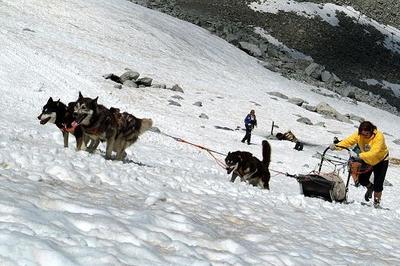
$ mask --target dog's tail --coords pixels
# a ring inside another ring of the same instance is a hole
[[[263,140],[262,143],[262,154],[263,158],[262,161],[266,166],[268,169],[271,159],[271,147],[268,141],[267,140]]]
[[[140,136],[142,134],[153,126],[153,122],[152,119],[147,118],[143,118],[141,124],[141,129],[140,127],[139,132]]]

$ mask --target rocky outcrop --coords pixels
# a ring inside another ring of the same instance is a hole
[[[363,14],[377,21],[382,24],[386,25],[390,25],[397,28],[400,28],[400,1],[396,0],[296,0],[299,2],[329,3],[333,3],[338,5],[351,6],[355,9],[359,11]]]
[[[260,64],[269,70],[281,73],[288,78],[298,80],[319,87],[323,87],[335,92],[342,96],[351,98],[355,101],[361,101],[399,115],[400,105],[400,99],[394,96],[391,91],[381,89],[375,85],[371,86],[361,80],[366,79],[384,80],[396,84],[400,83],[400,55],[387,50],[383,45],[384,36],[373,27],[358,24],[352,19],[343,14],[336,15],[340,21],[339,27],[334,27],[318,18],[310,19],[291,13],[283,13],[271,14],[252,11],[246,4],[252,1],[240,0],[221,0],[217,1],[205,0],[129,0],[160,11],[195,24],[208,30],[260,60]],[[372,14],[374,18],[381,14],[382,21],[397,21],[397,15],[383,14],[378,9],[383,6],[389,4],[390,0],[346,0],[340,1],[331,0],[335,4],[351,5],[360,10],[366,10],[365,14]],[[300,51],[291,53],[287,47],[276,46],[263,37],[256,29],[260,29],[272,35],[290,48]],[[312,0],[308,2],[324,3],[329,2],[322,0]],[[391,5],[394,9],[398,8],[398,3]],[[311,57],[299,56],[300,52]]]

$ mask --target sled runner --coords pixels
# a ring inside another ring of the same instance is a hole
[[[340,157],[327,154],[329,147],[324,150],[320,160],[318,171],[315,171],[308,174],[288,175],[295,178],[299,183],[301,193],[307,197],[316,197],[332,202],[338,202],[347,203],[347,194],[350,177],[352,172],[350,171],[349,162],[352,160],[348,159],[344,159]],[[323,165],[328,163],[334,166],[334,171],[327,173],[322,172]],[[341,172],[345,173],[347,168],[347,180],[345,185],[342,178],[339,173]],[[346,148],[340,147],[348,151],[350,150]],[[350,159],[350,151],[349,153],[349,157]]]

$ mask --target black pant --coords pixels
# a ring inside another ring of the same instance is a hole
[[[361,185],[366,186],[370,184],[369,179],[373,171],[374,175],[374,178],[373,191],[377,192],[381,192],[383,189],[383,185],[388,167],[389,161],[387,160],[382,160],[382,161],[377,164],[377,165],[373,166],[371,170],[365,173],[360,174],[359,177],[359,181]]]
[[[246,126],[246,133],[243,139],[242,138],[242,142],[245,142],[247,139],[247,143],[250,144],[251,138],[251,136],[252,126]]]

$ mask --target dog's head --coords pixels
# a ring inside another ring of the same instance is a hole
[[[38,116],[39,121],[40,119],[40,124],[44,125],[45,124],[49,122],[51,123],[55,123],[57,118],[57,114],[62,107],[63,109],[63,104],[59,101],[61,100],[55,101],[54,102],[51,96],[48,100],[48,102],[44,105],[42,109],[42,113]]]
[[[241,155],[239,151],[234,151],[236,152],[228,152],[228,154],[225,159],[227,174],[231,174],[230,173],[238,168],[239,164],[242,160]]]
[[[90,123],[91,118],[95,112],[97,108],[98,103],[97,105],[98,96],[94,99],[87,97],[83,97],[81,93],[82,92],[79,92],[79,96],[77,101],[75,102],[74,109],[74,116],[76,120],[77,123],[83,125],[89,125]]]

